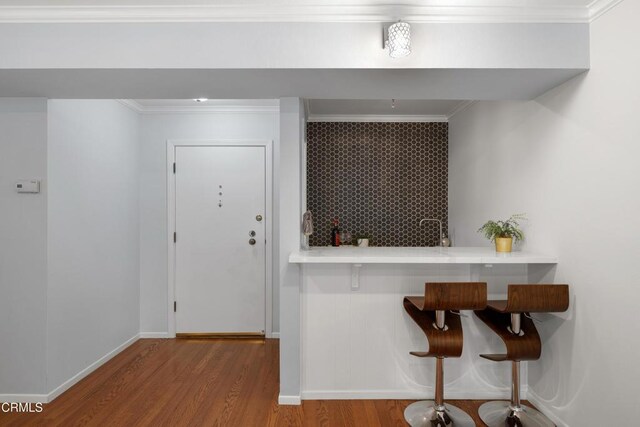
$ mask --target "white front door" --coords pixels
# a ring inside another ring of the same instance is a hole
[[[265,333],[266,238],[265,228],[265,171],[266,149],[262,146],[176,146],[175,151],[175,210],[176,226],[175,261],[176,333]]]

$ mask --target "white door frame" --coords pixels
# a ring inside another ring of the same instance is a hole
[[[167,140],[167,205],[168,219],[167,236],[168,258],[168,334],[171,339],[176,337],[176,319],[174,310],[175,292],[175,264],[176,260],[175,245],[173,238],[176,226],[175,174],[173,172],[173,165],[175,161],[175,151],[177,147],[195,147],[210,146],[217,147],[232,146],[265,147],[265,193],[266,198],[265,225],[267,243],[266,247],[265,284],[265,334],[266,338],[272,338],[273,300],[273,247],[274,243],[273,236],[273,140],[219,140]]]

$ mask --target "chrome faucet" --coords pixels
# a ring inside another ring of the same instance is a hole
[[[419,226],[421,227],[425,221],[434,221],[438,222],[439,226],[439,235],[440,237],[439,242],[439,246],[443,247],[450,246],[444,242],[448,243],[448,239],[446,239],[443,233],[442,221],[438,219],[434,219],[426,218],[420,221]]]

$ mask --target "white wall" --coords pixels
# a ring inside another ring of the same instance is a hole
[[[281,98],[280,103],[280,117],[279,121],[281,142],[277,152],[279,176],[279,189],[277,199],[280,207],[279,211],[280,237],[276,260],[277,276],[273,281],[280,284],[280,388],[279,403],[284,404],[299,404],[301,385],[300,353],[301,349],[300,336],[300,284],[301,277],[299,267],[288,262],[290,253],[301,248],[301,232],[300,228],[303,203],[302,196],[307,191],[301,187],[302,176],[307,167],[300,154],[305,152],[302,146],[305,136],[304,109],[301,98]]]
[[[279,115],[275,112],[268,113],[206,114],[181,114],[177,113],[141,115],[140,188],[140,290],[141,300],[140,323],[142,333],[166,333],[168,329],[168,307],[167,296],[168,292],[167,263],[167,162],[166,155],[168,139],[257,139],[274,141],[274,152],[278,151],[279,131]],[[273,292],[273,331],[279,331],[278,314],[279,292],[277,282],[274,281]]]
[[[139,159],[138,122],[137,114],[116,101],[52,100],[49,104],[48,172],[49,178],[48,229],[47,378],[47,388],[51,391],[139,333],[139,219],[138,196],[139,181],[138,166]]]
[[[426,346],[425,335],[403,309],[402,302],[404,296],[424,293],[424,282],[479,281],[488,282],[490,295],[510,282],[522,283],[527,280],[528,265],[495,264],[489,268],[483,265],[455,264],[365,264],[360,270],[359,286],[356,291],[351,288],[352,266],[347,264],[304,264],[301,284],[302,301],[300,312],[302,391],[302,399],[361,399],[374,398],[397,399],[423,399],[434,394],[435,363],[433,358],[418,358],[411,355],[410,351],[422,351]],[[461,319],[464,332],[464,351],[461,357],[445,362],[445,394],[448,399],[507,399],[510,395],[510,370],[477,356],[482,353],[491,353],[502,341],[476,317],[471,315]],[[522,397],[526,399],[526,387],[522,387]],[[524,365],[522,374],[527,375]]]
[[[0,401],[13,400],[8,395],[45,393],[46,276],[47,200],[47,101],[40,99],[0,99],[0,333]],[[14,188],[16,179],[43,179],[41,194],[17,194]]]
[[[452,118],[450,125],[450,151],[449,216],[457,246],[487,244],[475,231],[486,219],[504,217],[515,212],[527,212],[529,217],[527,249],[558,255],[559,263],[553,281],[571,284],[572,306],[567,316],[540,316],[547,321],[539,325],[544,343],[542,360],[529,364],[529,398],[542,407],[562,424],[573,426],[616,425],[640,417],[638,398],[640,344],[634,329],[640,297],[640,271],[636,265],[640,255],[640,220],[639,118],[640,88],[637,71],[640,66],[640,36],[637,31],[638,2],[625,1],[591,25],[591,72],[562,85],[529,103],[481,102]]]

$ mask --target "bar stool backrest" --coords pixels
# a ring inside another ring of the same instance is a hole
[[[504,311],[513,313],[534,312],[563,312],[567,310],[569,305],[569,294],[568,285],[564,284],[536,284],[520,285],[510,284],[508,287],[507,305]]]
[[[487,304],[487,284],[484,282],[470,282],[430,283],[425,283],[425,297],[423,310],[480,310],[486,308]]]

